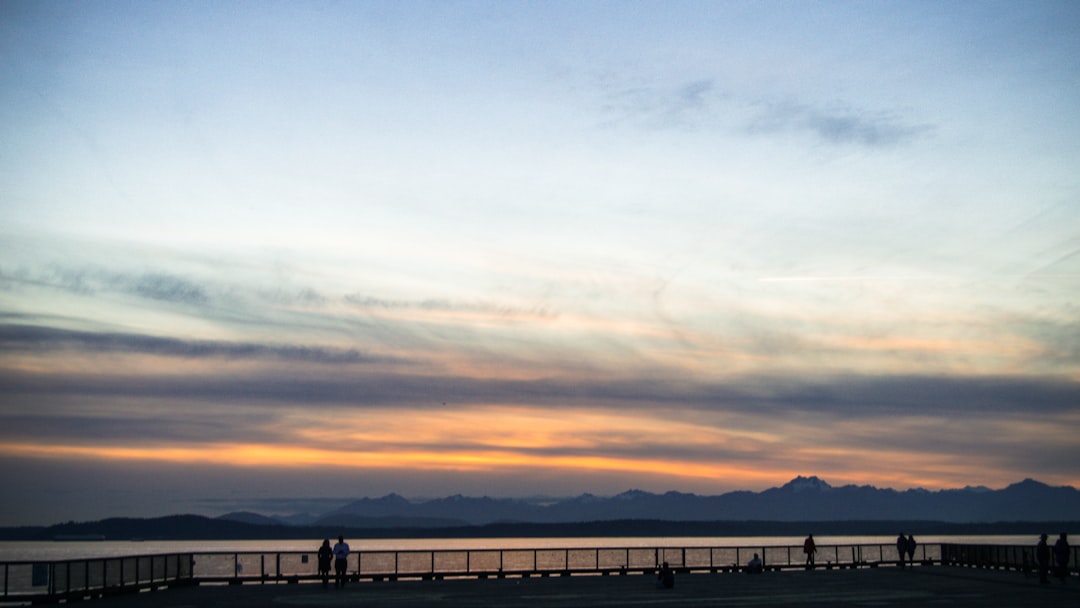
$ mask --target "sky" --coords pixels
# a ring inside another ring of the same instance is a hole
[[[797,475],[817,475],[831,484],[907,488],[1003,487],[1029,477],[1054,485],[1080,485],[1080,5],[1075,2],[710,1],[78,2],[2,0],[0,4],[0,485],[0,526],[184,513],[328,511],[350,498],[385,495],[526,497],[673,490],[709,495],[779,486]]]

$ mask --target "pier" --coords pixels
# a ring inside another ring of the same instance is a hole
[[[3,591],[0,601],[11,604],[61,603],[92,599],[108,607],[219,605],[243,608],[277,603],[301,606],[474,606],[528,605],[532,608],[549,606],[610,605],[717,605],[748,606],[826,603],[833,605],[899,605],[927,597],[952,597],[952,605],[1014,606],[1030,593],[1048,594],[1067,602],[1080,602],[1080,578],[1076,577],[1078,550],[1073,547],[1069,582],[1041,585],[1032,570],[1033,547],[937,544],[920,545],[913,563],[902,569],[893,545],[819,545],[815,567],[808,569],[800,546],[519,549],[505,550],[359,551],[350,556],[348,585],[343,589],[323,589],[317,577],[314,552],[228,552],[186,553],[39,562],[2,563]],[[655,589],[655,572],[664,561],[676,571],[675,589]],[[765,574],[747,575],[742,568],[755,552],[765,560]]]

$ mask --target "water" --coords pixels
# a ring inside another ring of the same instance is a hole
[[[409,551],[502,549],[631,548],[678,547],[737,547],[802,546],[804,536],[770,536],[766,537],[642,537],[510,538],[426,539],[346,539],[354,551]],[[321,543],[321,539],[307,540],[150,541],[0,541],[0,561],[45,561],[171,553],[212,552],[315,552]],[[992,544],[1032,546],[1039,540],[1033,535],[915,536],[920,543]],[[814,536],[819,550],[828,545],[894,545],[895,536]]]

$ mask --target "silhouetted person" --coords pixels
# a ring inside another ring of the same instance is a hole
[[[319,574],[322,580],[323,587],[327,589],[332,562],[334,555],[333,551],[330,545],[329,538],[324,540],[318,551],[317,557],[318,569]]]
[[[905,556],[907,549],[907,540],[902,532],[897,538],[896,542],[896,546],[898,554],[899,564],[901,568],[905,568]]]
[[[754,553],[753,557],[748,563],[746,567],[746,572],[750,574],[761,574],[763,571],[763,563],[758,553]]]
[[[1061,533],[1053,548],[1056,565],[1056,575],[1064,584],[1068,575],[1068,564],[1070,555],[1070,548],[1067,539],[1066,533]]]
[[[914,563],[915,553],[917,545],[916,541],[913,536],[914,535],[909,535],[905,542],[905,547],[907,554],[909,563],[912,564]]]
[[[674,587],[675,580],[674,575],[674,571],[670,568],[669,563],[664,561],[658,573],[657,588],[670,589]]]
[[[1047,544],[1047,534],[1042,534],[1036,548],[1035,553],[1037,565],[1039,573],[1040,583],[1043,584],[1049,583],[1048,577],[1048,573],[1050,565],[1050,558],[1051,554],[1049,546]]]
[[[806,556],[806,564],[807,568],[812,568],[815,564],[816,545],[813,538],[812,534],[805,539],[803,549]]]
[[[344,540],[342,536],[339,536],[338,541],[333,548],[333,553],[335,560],[334,564],[335,568],[335,584],[336,588],[342,588],[345,586],[347,570],[348,558],[350,547]]]

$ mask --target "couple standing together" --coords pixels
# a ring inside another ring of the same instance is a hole
[[[331,548],[329,538],[324,540],[318,552],[318,567],[324,588],[328,588],[331,560],[333,560],[335,573],[335,588],[343,588],[346,581],[348,558],[350,548],[341,535],[336,544]]]

